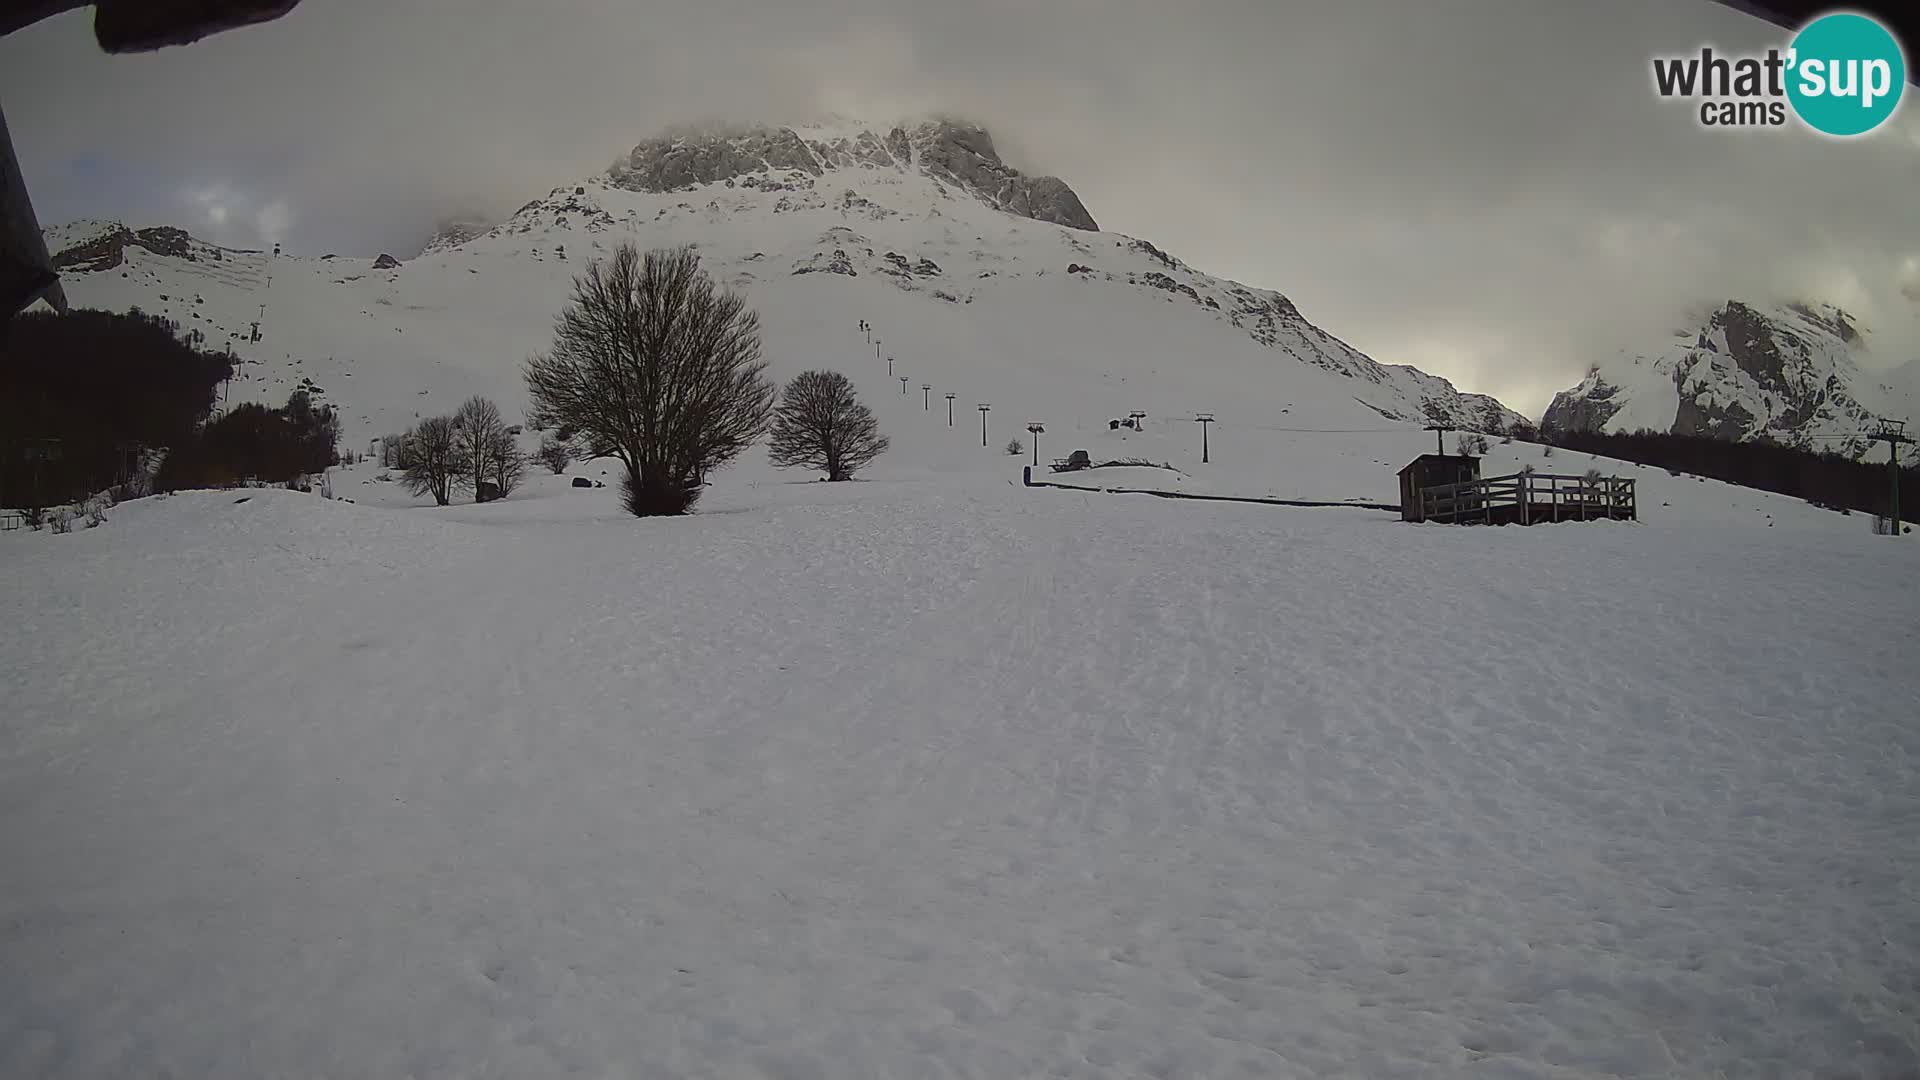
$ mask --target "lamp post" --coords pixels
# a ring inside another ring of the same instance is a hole
[[[982,420],[982,444],[984,448],[988,445],[988,429],[987,414],[991,407],[989,404],[981,403],[977,407],[981,414]]]
[[[909,378],[905,376],[900,376],[899,379],[902,384],[902,390],[903,396],[907,394],[908,388]]]
[[[949,424],[950,427],[954,426],[953,401],[958,396],[954,393],[948,393],[944,395],[947,401],[947,408]]]
[[[889,376],[893,376],[893,372],[894,358],[890,356],[887,359]]]
[[[1136,410],[1129,413],[1129,415],[1134,421],[1135,430],[1141,430],[1143,425],[1142,422],[1147,414],[1143,411]]]
[[[1209,459],[1209,451],[1207,434],[1209,425],[1214,421],[1214,416],[1210,412],[1196,415],[1196,422],[1202,425],[1203,435],[1203,463],[1207,463]]]
[[[930,384],[923,384],[923,404],[925,411],[930,411]]]
[[[1031,422],[1027,425],[1027,429],[1033,436],[1032,442],[1033,464],[1037,467],[1038,461],[1038,435],[1044,432],[1044,426],[1037,422]]]

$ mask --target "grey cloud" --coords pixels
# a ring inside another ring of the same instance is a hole
[[[259,242],[275,227],[296,251],[403,249],[447,215],[507,212],[529,197],[603,167],[636,140],[674,122],[788,118],[826,108],[887,119],[938,109],[964,114],[990,127],[1011,164],[1067,178],[1105,227],[1150,238],[1201,268],[1289,293],[1310,317],[1386,362],[1412,362],[1536,412],[1591,361],[1628,344],[1655,344],[1694,307],[1733,297],[1814,296],[1857,309],[1885,366],[1920,348],[1920,215],[1910,193],[1920,158],[1920,114],[1907,107],[1893,132],[1845,143],[1792,133],[1704,134],[1686,106],[1654,99],[1647,61],[1656,52],[1763,47],[1778,31],[1704,0],[1449,0],[1445,3],[1219,0],[1180,5],[1140,0],[718,0],[685,6],[602,0],[308,0],[282,21],[147,56],[99,57],[79,17],[61,17],[0,43],[0,90],[45,217],[153,213],[157,204],[232,243]],[[71,179],[67,164],[90,153],[152,181],[140,205]],[[226,223],[206,221],[208,191],[226,193]]]

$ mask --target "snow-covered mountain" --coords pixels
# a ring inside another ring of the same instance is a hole
[[[1862,434],[1875,429],[1882,418],[1905,419],[1915,414],[1910,372],[1902,369],[1874,377],[1863,371],[1855,359],[1863,337],[1848,313],[1830,305],[1792,304],[1764,308],[1729,300],[1697,326],[1678,330],[1664,347],[1651,353],[1622,352],[1616,359],[1595,366],[1580,384],[1557,395],[1543,417],[1543,427],[1565,430],[1633,431],[1647,429],[1736,440],[1760,438],[1857,454],[1870,445]]]
[[[940,187],[954,186],[1010,214],[1096,232],[1099,227],[1069,185],[1055,177],[1027,177],[1002,162],[986,129],[959,120],[944,118],[881,131],[841,120],[803,129],[764,126],[718,131],[687,129],[644,141],[609,170],[616,185],[631,190],[657,192],[693,190],[706,183],[774,185],[773,190],[791,190],[770,174],[795,172],[822,179],[826,174],[870,167],[919,172]]]
[[[1503,430],[1526,421],[1508,408],[1410,367],[1378,363],[1312,323],[1282,294],[1207,276],[1147,241],[1101,231],[1064,181],[1023,175],[1001,161],[987,132],[951,120],[904,127],[827,126],[677,133],[643,142],[605,174],[555,188],[494,227],[452,222],[412,259],[309,258],[216,248],[173,228],[134,229],[117,222],[83,222],[47,230],[50,247],[77,305],[163,314],[243,358],[233,400],[277,401],[299,386],[341,407],[350,436],[377,437],[471,393],[489,393],[511,409],[523,403],[519,364],[545,345],[574,275],[624,241],[647,247],[692,243],[716,279],[745,293],[762,317],[769,361],[777,378],[811,367],[850,368],[844,334],[862,318],[880,328],[873,363],[893,353],[914,387],[927,380],[965,400],[1021,410],[1020,420],[1098,424],[1136,409],[1161,416],[1212,410],[1227,422],[1354,428],[1442,419],[1462,428]]]

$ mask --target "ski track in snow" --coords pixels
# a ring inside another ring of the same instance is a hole
[[[960,485],[944,491],[799,487],[786,505],[727,504],[692,519],[636,522],[611,512],[562,520],[510,517],[511,506],[392,512],[276,492],[185,495],[121,506],[108,529],[0,544],[13,589],[0,598],[0,861],[0,1075],[949,1077],[1913,1075],[1920,994],[1920,682],[1912,673],[1913,560],[1870,536],[1599,524],[1492,530],[1409,526],[1357,510],[1292,511]]]

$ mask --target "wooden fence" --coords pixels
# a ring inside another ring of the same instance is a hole
[[[1425,488],[1420,493],[1423,520],[1461,524],[1533,524],[1568,521],[1607,520],[1638,520],[1634,479],[1615,476],[1595,477],[1537,473],[1517,473]]]

